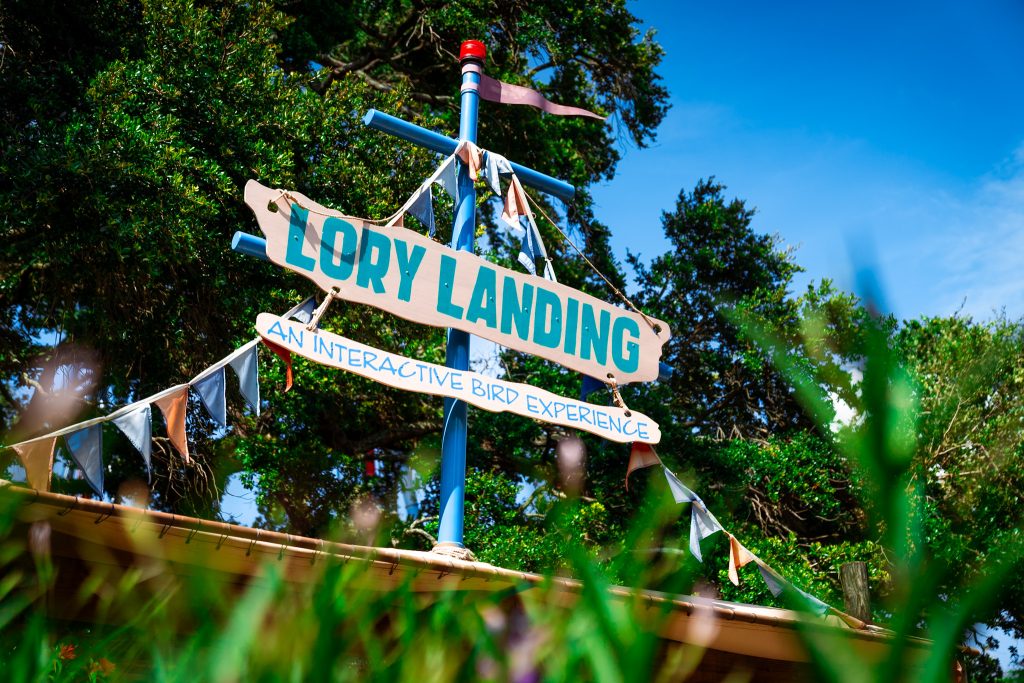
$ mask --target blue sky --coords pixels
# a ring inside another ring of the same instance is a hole
[[[1024,314],[1024,3],[997,0],[977,3],[681,3],[646,1],[631,3],[629,9],[653,29],[666,53],[660,72],[671,95],[672,108],[659,130],[657,141],[645,150],[626,147],[615,180],[595,189],[597,216],[613,230],[613,248],[620,258],[627,248],[649,259],[668,248],[660,228],[660,212],[673,208],[680,189],[691,190],[699,178],[713,175],[728,187],[727,193],[759,209],[753,225],[758,231],[778,234],[784,244],[796,247],[795,260],[808,270],[797,285],[827,277],[852,290],[852,254],[875,265],[890,307],[901,319],[959,311],[988,319],[1001,307],[1014,318]]]

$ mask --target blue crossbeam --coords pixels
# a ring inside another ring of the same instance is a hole
[[[459,141],[371,108],[365,115],[363,121],[367,126],[393,135],[436,152],[449,156],[455,151]],[[512,168],[522,183],[569,202],[575,194],[575,187],[570,184],[510,161]]]

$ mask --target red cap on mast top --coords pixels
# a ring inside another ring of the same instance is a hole
[[[475,59],[484,62],[486,58],[486,47],[482,41],[474,40],[468,40],[461,43],[460,56],[460,61],[464,61],[468,59]]]

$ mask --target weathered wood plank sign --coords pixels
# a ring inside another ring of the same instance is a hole
[[[392,387],[457,399],[492,412],[509,412],[553,424],[583,430],[613,441],[625,443],[631,442],[658,443],[661,436],[659,426],[648,417],[635,411],[626,411],[618,407],[600,406],[558,396],[545,390],[521,383],[514,383],[468,371],[461,371],[383,351],[323,330],[309,331],[304,324],[262,312],[257,319],[256,327],[259,334],[273,343],[315,362],[348,371]]]
[[[417,323],[456,328],[513,349],[539,356],[600,379],[613,378],[619,384],[657,379],[661,348],[671,335],[665,322],[650,319],[657,331],[640,315],[543,278],[503,268],[473,254],[443,246],[418,233],[397,226],[382,228],[324,207],[297,193],[275,190],[249,180],[244,195],[267,239],[267,255],[272,262],[304,275],[326,291],[338,290],[341,298],[374,306]]]

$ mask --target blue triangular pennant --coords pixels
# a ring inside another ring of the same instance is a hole
[[[773,596],[777,597],[783,593],[787,584],[784,579],[776,574],[769,568],[765,565],[758,563],[758,568],[765,582]]]
[[[580,400],[582,401],[586,401],[589,395],[594,392],[605,388],[605,384],[599,380],[585,374],[582,377]]]
[[[458,201],[457,178],[457,172],[454,157],[450,157],[445,163],[434,181],[441,186],[457,204]]]
[[[667,467],[663,467],[663,471],[674,498],[677,503],[681,503],[692,502],[700,498],[681,482]]]
[[[149,404],[145,404],[128,413],[112,420],[115,425],[130,441],[142,456],[146,466],[147,473],[151,473],[151,450],[152,446],[151,435],[151,408]]]
[[[65,437],[65,441],[74,460],[82,470],[87,482],[97,495],[102,496],[103,492],[102,432],[102,425],[98,424],[72,433]]]
[[[484,164],[480,174],[493,192],[497,195],[501,196],[500,177],[503,175],[511,175],[513,170],[509,161],[501,155],[493,152],[487,151],[484,157]]]
[[[299,307],[290,314],[290,317],[302,323],[308,323],[312,320],[312,316],[317,304],[314,297],[310,297],[301,303]]]
[[[427,186],[426,188],[421,188],[413,202],[408,208],[408,212],[417,218],[428,230],[431,237],[435,235],[436,229],[432,203],[433,203],[431,187]]]
[[[258,379],[257,356],[258,345],[254,345],[240,356],[232,360],[229,364],[239,378],[240,390],[245,400],[252,409],[256,416],[260,416],[260,395]]]
[[[691,552],[697,560],[702,561],[700,541],[724,529],[718,521],[698,497],[691,505],[691,523],[689,545]]]
[[[221,367],[192,385],[200,397],[203,404],[215,422],[222,427],[227,427],[225,385],[225,369]]]

